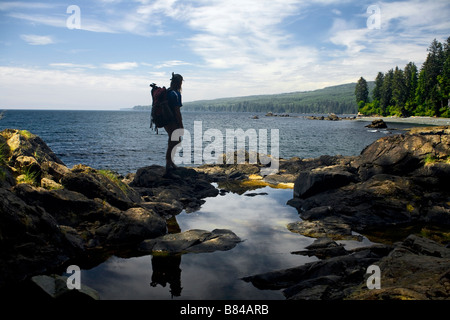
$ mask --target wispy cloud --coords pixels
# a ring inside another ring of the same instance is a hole
[[[45,36],[29,34],[22,34],[20,37],[29,44],[32,45],[46,45],[53,44],[55,43],[54,39],[50,36]]]
[[[110,75],[94,74],[80,70],[54,69],[11,67],[0,66],[0,105],[12,108],[70,108],[75,109],[116,108],[129,107],[149,101],[148,86],[148,81],[145,77],[133,75]]]
[[[168,68],[180,66],[192,65],[193,64],[188,62],[177,60],[172,60],[170,61],[166,61],[162,63],[155,66],[154,68],[159,69],[164,68]]]
[[[402,67],[411,60],[420,65],[425,59],[425,49],[431,42],[433,38],[446,38],[450,29],[450,23],[448,16],[450,5],[447,1],[424,1],[412,0],[414,1],[382,2],[378,4],[381,24],[379,29],[368,29],[365,24],[358,24],[353,21],[346,21],[341,18],[336,18],[330,31],[330,42],[345,49],[337,48],[331,52],[339,59],[339,66],[352,65],[354,72],[359,69],[367,71],[375,68],[379,71],[397,66]],[[362,16],[362,21],[367,18],[368,14]]]
[[[31,2],[15,1],[13,2],[11,1],[7,2],[1,2],[0,5],[0,11],[7,11],[17,9],[45,9],[54,8],[56,4],[52,3]]]
[[[102,67],[106,69],[117,71],[128,70],[133,69],[138,67],[138,63],[134,62],[118,62],[120,63],[115,63],[103,64]]]
[[[66,63],[50,63],[49,66],[53,67],[69,69],[96,69],[96,67],[94,65],[90,64],[84,64]]]
[[[397,65],[401,67],[411,60],[419,64],[426,58],[426,49],[434,37],[441,41],[449,36],[450,24],[448,14],[450,7],[448,0],[369,1],[329,0],[262,0],[256,1],[234,0],[136,0],[131,2],[122,0],[98,0],[80,2],[82,32],[65,33],[68,3],[54,2],[0,2],[0,15],[21,26],[15,35],[30,44],[39,45],[58,44],[48,47],[49,58],[45,60],[34,60],[22,65],[40,65],[39,76],[31,70],[14,69],[21,74],[33,74],[40,83],[49,83],[62,90],[67,90],[49,78],[54,77],[60,80],[65,76],[74,81],[84,79],[92,85],[91,96],[95,96],[98,87],[98,101],[105,95],[105,83],[109,83],[115,95],[144,90],[144,99],[148,99],[148,82],[167,83],[172,71],[182,73],[186,80],[183,93],[185,101],[229,96],[309,90],[331,85],[356,81],[361,75],[371,81],[378,71],[385,71]],[[369,29],[366,25],[368,14],[365,7],[374,3],[380,6],[381,12],[381,29]],[[124,88],[124,77],[140,89]],[[68,87],[81,88],[81,84],[64,82]],[[61,52],[70,53],[66,60],[61,58]],[[50,34],[49,27],[60,28]],[[13,43],[11,38],[4,37],[3,41]],[[23,80],[8,73],[19,83]],[[26,96],[18,92],[17,97]],[[103,60],[107,55],[111,60]]]

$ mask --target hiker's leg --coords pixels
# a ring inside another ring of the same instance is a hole
[[[169,141],[168,143],[168,147],[166,155],[166,167],[177,168],[177,167],[173,161],[172,156],[172,154],[178,143],[177,141]]]
[[[166,170],[177,167],[174,163],[172,157],[172,152],[173,150],[179,142],[180,141],[173,141],[171,140],[172,134],[176,129],[176,125],[170,124],[172,125],[169,125],[164,127],[168,134],[168,145],[166,153]]]

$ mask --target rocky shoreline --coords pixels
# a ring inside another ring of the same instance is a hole
[[[265,175],[263,164],[208,165],[192,168],[178,168],[170,178],[164,177],[164,168],[156,165],[145,167],[124,177],[112,172],[79,165],[69,169],[40,138],[26,131],[7,129],[0,133],[1,156],[0,161],[0,291],[7,292],[12,285],[59,272],[72,263],[98,264],[111,255],[126,251],[132,254],[155,253],[167,255],[230,250],[241,241],[231,230],[189,230],[181,233],[174,217],[184,210],[188,212],[198,210],[207,198],[226,192],[242,193],[265,186],[293,188],[293,198],[287,203],[298,210],[300,219],[286,226],[293,232],[319,239],[315,246],[294,254],[316,255],[322,260],[310,265],[264,275],[250,275],[244,279],[261,288],[284,289],[288,299],[448,299],[450,295],[449,253],[450,231],[450,127],[414,128],[408,132],[379,139],[354,157],[324,156],[314,159],[279,159],[279,171]],[[438,225],[441,229],[433,234],[434,240],[407,234],[397,243],[385,239],[382,230],[393,228],[395,233],[417,225]],[[381,291],[362,289],[364,274],[368,265],[378,263],[382,266],[382,277],[390,284]],[[349,239],[358,240],[361,235],[377,234],[383,244],[348,252],[334,240]],[[407,275],[394,271],[398,258],[407,267],[422,268],[414,282],[422,284],[419,288],[408,286],[404,280]],[[425,280],[427,272],[434,272],[435,282]]]

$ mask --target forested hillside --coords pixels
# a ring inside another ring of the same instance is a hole
[[[183,107],[185,111],[213,111],[246,112],[302,113],[323,114],[329,113],[344,114],[352,114],[357,113],[357,105],[354,94],[355,87],[355,83],[350,83],[312,91],[267,95],[262,95],[197,101],[184,103]],[[134,110],[144,110],[149,108],[149,106],[135,106]],[[373,82],[368,82],[369,90],[373,86]]]
[[[441,43],[434,39],[428,50],[428,54],[420,70],[417,67],[413,62],[409,62],[403,70],[397,66],[395,69],[390,69],[385,73],[379,72],[375,80],[375,85],[371,95],[367,92],[365,79],[362,76],[355,87],[355,96],[361,113],[366,115],[399,116],[403,117],[412,116],[427,116],[450,117],[450,36],[445,43]]]

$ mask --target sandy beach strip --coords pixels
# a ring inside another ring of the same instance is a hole
[[[426,125],[441,126],[450,125],[450,118],[423,117],[416,116],[404,118],[394,117],[370,117],[360,116],[355,119],[358,121],[364,121],[371,122],[377,119],[381,119],[387,123],[400,123],[421,124]]]

